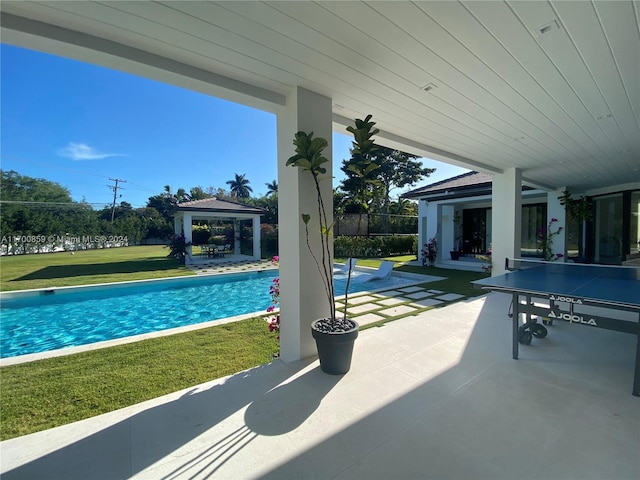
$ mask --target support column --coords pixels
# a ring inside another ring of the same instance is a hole
[[[330,143],[323,153],[328,160],[326,178],[320,185],[330,225],[333,218],[332,171],[332,99],[302,88],[298,87],[288,96],[285,108],[277,115],[278,157],[278,175],[279,243],[280,258],[279,267],[281,292],[280,301],[281,328],[280,333],[281,360],[288,362],[317,355],[315,343],[311,335],[310,325],[313,320],[328,316],[330,312],[321,276],[308,250],[304,225],[301,219],[301,214],[310,214],[309,231],[309,242],[315,254],[320,256],[320,245],[318,215],[315,187],[311,175],[295,167],[286,166],[287,159],[296,153],[292,142],[297,131],[314,132],[314,138],[323,137]]]
[[[192,245],[191,247],[192,239],[192,215],[186,212],[183,218],[183,228],[184,232],[185,242],[188,246],[186,248],[186,262],[191,263],[193,258],[192,255]]]
[[[439,246],[439,256],[441,260],[446,260],[450,258],[450,251],[456,249],[455,229],[455,225],[453,221],[454,215],[454,205],[441,205],[441,243]]]
[[[565,207],[560,203],[559,198],[567,187],[563,187],[560,189],[547,193],[547,227],[553,218],[558,221],[552,223],[551,231],[555,231],[559,228],[563,228],[562,229],[559,235],[553,235],[553,241],[552,250],[554,254],[563,254],[558,260],[564,262],[566,259],[567,254],[566,243],[567,228],[566,213]]]
[[[491,275],[499,275],[505,273],[505,258],[521,258],[521,226],[522,204],[522,179],[521,170],[516,168],[506,169],[503,174],[497,174],[493,176],[492,191],[492,260],[493,266]]]
[[[236,218],[233,219],[234,237],[234,255],[240,255],[241,253],[241,243],[240,236],[241,232],[240,221]]]
[[[261,224],[259,215],[252,218],[253,242],[253,260],[261,260],[261,235],[260,224]]]
[[[183,231],[183,216],[176,215],[174,218],[174,234],[176,235],[180,235]]]

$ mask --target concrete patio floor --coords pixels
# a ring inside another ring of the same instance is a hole
[[[316,361],[289,363],[275,362],[127,408],[64,426],[0,443],[2,479],[152,479],[211,478],[234,479],[262,478],[285,479],[467,479],[638,479],[640,475],[640,399],[631,395],[636,338],[631,335],[562,322],[551,325],[549,336],[520,348],[520,360],[511,360],[510,321],[506,315],[510,296],[493,294],[427,311],[361,332],[350,373],[340,377],[322,374]]]

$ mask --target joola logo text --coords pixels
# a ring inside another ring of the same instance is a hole
[[[551,318],[556,318],[564,320],[571,322],[585,324],[594,326],[598,326],[596,322],[593,318],[586,320],[583,316],[579,315],[561,312],[555,313],[552,309],[548,315]]]
[[[551,295],[550,295],[549,299],[554,301],[558,301],[581,305],[583,303],[581,299],[563,296],[553,294]]]

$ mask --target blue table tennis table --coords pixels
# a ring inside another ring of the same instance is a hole
[[[506,259],[505,266],[508,273],[472,282],[476,288],[513,294],[512,313],[513,326],[512,339],[513,358],[518,359],[518,343],[529,344],[533,336],[541,338],[547,335],[547,328],[536,321],[538,317],[545,319],[543,323],[551,324],[557,319],[636,335],[637,341],[634,376],[632,394],[640,397],[640,268],[597,265],[546,262],[516,259]],[[637,320],[631,321],[590,314],[588,307],[596,307],[633,312],[637,315]]]

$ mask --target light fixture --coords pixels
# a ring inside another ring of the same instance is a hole
[[[432,83],[429,83],[421,87],[421,89],[427,92],[429,92],[438,87],[436,85]]]
[[[559,29],[560,27],[557,21],[553,20],[537,28],[536,30],[540,37],[550,33],[555,30]]]

